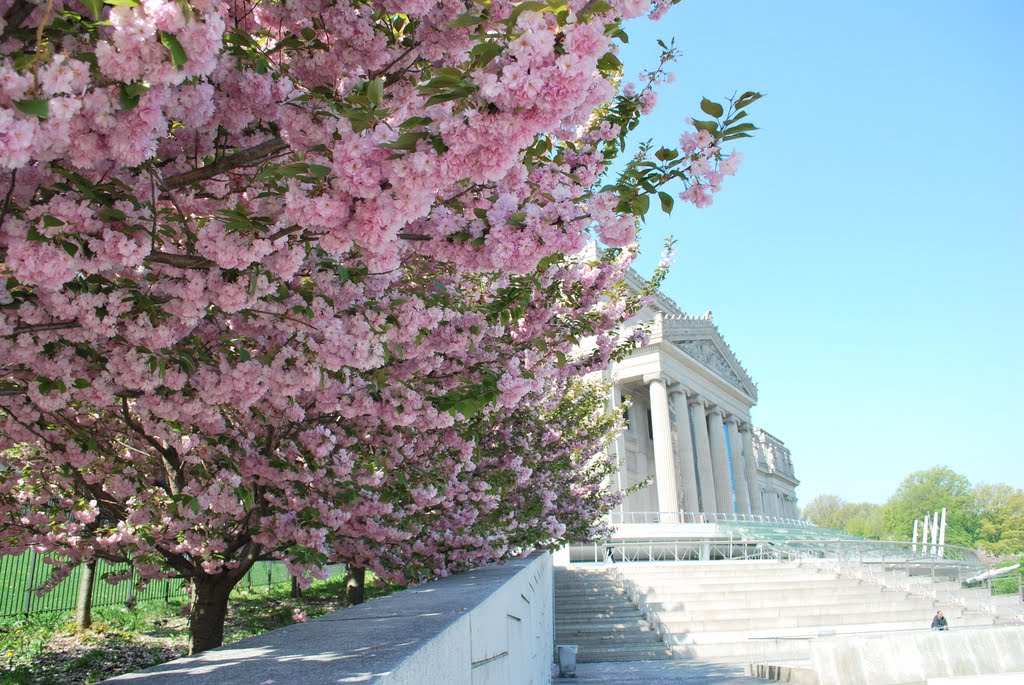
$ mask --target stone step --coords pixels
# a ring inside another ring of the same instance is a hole
[[[608,596],[609,597],[620,596],[626,593],[624,589],[621,585],[609,586],[600,586],[580,585],[580,586],[556,588],[554,590],[555,597],[585,597],[589,596],[596,597]]]
[[[597,618],[589,620],[580,619],[576,620],[563,620],[560,616],[555,625],[555,631],[579,631],[595,633],[632,630],[646,633],[652,630],[649,623],[640,615],[632,619],[619,619]]]
[[[647,647],[663,645],[664,643],[660,637],[652,631],[643,632],[599,633],[580,633],[576,631],[568,631],[556,630],[555,639],[558,644],[583,644],[613,646],[626,646],[630,645]]]
[[[555,628],[554,635],[556,644],[575,644],[579,645],[578,662],[627,661],[671,658],[671,651],[630,601],[615,576],[605,572],[567,572],[555,569]]]
[[[633,639],[640,639],[642,635],[644,640],[651,636],[655,639],[661,640],[649,624],[633,626],[587,626],[579,624],[557,625],[555,631],[556,636],[567,635],[573,635],[580,639],[585,638],[599,640],[609,636],[615,636]]]
[[[582,612],[589,613],[604,611],[614,612],[635,611],[636,608],[634,604],[625,600],[613,602],[567,602],[560,602],[556,601],[555,606],[556,614],[561,612],[574,613]]]
[[[589,649],[582,645],[577,654],[577,662],[582,663],[639,661],[673,659],[673,650],[664,644],[659,647],[648,648],[640,647],[626,647],[619,649]]]
[[[681,609],[705,606],[717,597],[715,605],[722,610],[730,610],[734,608],[746,606],[757,607],[783,606],[796,604],[819,605],[834,603],[866,603],[898,601],[908,598],[906,594],[873,592],[863,593],[845,592],[829,593],[825,591],[810,591],[806,593],[762,593],[754,592],[732,593],[726,596],[717,596],[713,594],[649,593],[644,595],[647,604],[667,608]]]
[[[748,633],[762,631],[774,631],[782,629],[831,627],[849,625],[866,625],[900,623],[908,623],[908,627],[928,625],[931,619],[931,612],[881,611],[862,611],[857,613],[840,615],[802,615],[771,618],[751,618],[743,617],[721,618],[707,618],[700,620],[677,620],[671,615],[659,614],[662,624],[673,634],[726,632],[731,633]]]
[[[661,620],[679,622],[705,620],[710,616],[768,620],[779,618],[820,616],[831,617],[854,614],[867,608],[860,604],[851,603],[844,605],[830,605],[814,606],[798,605],[767,607],[742,607],[724,612],[712,612],[705,610],[681,610],[659,609],[658,614]],[[906,600],[906,602],[891,602],[870,605],[871,611],[887,611],[905,614],[910,613],[932,615],[935,605],[929,600]],[[956,616],[952,607],[946,614],[950,617]]]
[[[663,578],[682,579],[721,578],[792,578],[796,577],[815,578],[837,577],[834,573],[802,568],[770,567],[754,572],[749,569],[732,569],[725,567],[704,569],[696,571],[690,571],[683,568],[659,569],[647,569],[641,568],[637,565],[619,565],[618,569],[624,576],[632,578]]]
[[[556,615],[563,614],[567,615],[581,613],[588,614],[592,614],[596,612],[616,612],[621,613],[636,612],[636,606],[629,602],[615,603],[594,602],[590,603],[584,602],[571,602],[562,603],[556,602],[555,607]]]
[[[924,621],[918,620],[896,620],[883,623],[877,622],[854,624],[839,624],[778,628],[763,627],[756,630],[738,631],[679,632],[666,636],[666,640],[673,645],[711,645],[729,643],[749,643],[767,640],[791,641],[817,637],[822,634],[875,633],[889,631],[928,631],[930,620]],[[991,625],[991,619],[987,622],[959,622],[954,628],[985,625]]]
[[[867,603],[867,597],[856,595],[844,597],[835,597],[823,602],[811,603],[801,596],[781,595],[776,597],[768,597],[720,600],[705,597],[697,599],[658,601],[647,600],[648,606],[659,611],[684,611],[696,614],[703,612],[740,612],[757,609],[779,610],[803,607],[829,607],[841,612],[863,606]],[[899,605],[909,601],[914,608],[923,608],[937,605],[934,601],[923,598],[909,598],[895,595],[872,595],[870,603],[884,605],[895,604]]]
[[[686,579],[667,580],[659,582],[647,581],[639,579],[630,579],[635,587],[642,589],[675,589],[688,592],[726,592],[754,589],[766,591],[783,591],[791,589],[802,590],[852,588],[873,588],[880,591],[881,586],[848,580],[838,580],[822,578],[808,579],[796,579],[744,580],[727,579],[721,580],[703,580],[699,582],[692,582]]]

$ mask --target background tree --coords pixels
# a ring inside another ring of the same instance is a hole
[[[947,511],[947,522],[946,543],[972,547],[977,538],[979,519],[973,491],[968,478],[942,466],[912,473],[907,476],[884,506],[883,517],[885,532],[889,539],[908,540],[912,538],[914,519],[922,519],[945,507]]]
[[[804,516],[818,526],[840,530],[869,539],[881,539],[884,534],[881,506],[869,503],[849,503],[834,494],[822,494],[811,501],[804,509]]]
[[[1000,556],[1024,553],[1024,491],[1005,484],[980,484],[975,487],[974,492],[979,520],[978,533],[978,545],[989,553]]]
[[[803,515],[813,523],[818,526],[840,530],[844,528],[846,520],[843,512],[847,504],[843,499],[836,495],[828,494],[823,494],[816,497],[804,507]]]
[[[671,210],[668,182],[682,183],[681,199],[705,207],[740,160],[720,147],[750,132],[744,108],[761,96],[747,92],[727,103],[701,102],[707,117],[671,148],[647,146],[611,184],[602,179],[653,97],[674,47],[636,89],[615,90],[623,72],[614,51],[625,19],[666,10],[669,3],[406,3],[202,1],[0,3],[0,414],[0,554],[33,548],[65,555],[50,584],[75,564],[99,558],[133,564],[142,582],[170,575],[188,578],[194,587],[190,624],[193,652],[221,644],[228,593],[257,559],[280,558],[305,581],[335,560],[392,580],[414,582],[500,558],[571,532],[585,536],[608,501],[562,470],[600,449],[604,434],[580,434],[554,463],[534,444],[515,451],[486,443],[510,418],[547,448],[554,439],[516,411],[523,404],[554,413],[570,378],[601,367],[621,348],[616,328],[640,303],[622,290],[636,228],[655,196]],[[579,252],[594,236],[613,249],[596,258]],[[583,339],[595,341],[593,351],[572,356]]]
[[[885,537],[882,505],[865,502],[861,503],[847,503],[842,510],[843,530],[857,536],[868,539],[881,540]]]

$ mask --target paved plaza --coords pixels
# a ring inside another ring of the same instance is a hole
[[[708,685],[755,685],[766,681],[745,676],[742,665],[704,662],[690,659],[673,660],[593,663],[577,664],[577,678],[559,678],[555,669],[552,680],[552,685]]]

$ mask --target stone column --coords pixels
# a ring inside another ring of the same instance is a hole
[[[699,476],[700,512],[712,512],[716,507],[716,500],[711,453],[706,421],[705,404],[697,395],[688,401],[691,426],[693,431],[696,452],[697,468]]]
[[[728,432],[728,439],[729,455],[733,479],[735,486],[735,495],[738,514],[751,514],[747,482],[745,474],[745,462],[742,452],[742,443],[739,435],[737,418],[730,415],[726,420],[726,425]]]
[[[627,466],[625,460],[625,431],[621,431],[614,439],[612,447],[616,463],[616,473],[612,475],[615,490],[622,493],[628,486],[626,480],[628,476]],[[621,388],[617,383],[612,386],[610,404],[612,413],[621,412],[622,399]],[[623,496],[615,512],[609,512],[613,524],[623,523],[626,506],[626,501]]]
[[[676,484],[676,473],[671,441],[671,426],[665,380],[659,376],[644,379],[648,384],[651,404],[653,439],[658,506],[662,522],[678,522],[679,500]],[[667,516],[666,512],[676,513],[674,517]]]
[[[742,444],[746,479],[751,510],[751,514],[758,515],[764,514],[762,502],[760,482],[752,438],[751,427],[748,423],[741,423],[739,428]]]
[[[731,477],[729,471],[728,457],[725,446],[723,416],[721,409],[715,405],[708,410],[707,419],[707,424],[715,482],[716,502],[717,511],[721,513],[730,513],[734,512]]]
[[[671,393],[671,397],[677,410],[675,425],[675,432],[678,437],[678,449],[676,453],[678,460],[678,472],[681,477],[682,510],[690,512],[700,512],[697,477],[689,418],[688,405],[685,390],[676,390]]]

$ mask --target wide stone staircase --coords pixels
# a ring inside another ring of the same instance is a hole
[[[555,622],[555,645],[578,645],[577,662],[639,661],[672,658],[672,652],[660,638],[634,604],[629,600],[613,570],[593,567],[576,567],[572,568],[556,568],[554,572]]]
[[[639,601],[644,601],[649,616],[662,625],[675,656],[727,661],[764,658],[771,652],[796,660],[807,658],[809,639],[823,635],[927,628],[936,609],[942,609],[952,626],[992,625],[992,614],[973,613],[955,605],[943,606],[930,599],[911,597],[906,593],[791,562],[766,561],[689,562],[616,564],[614,568]]]

